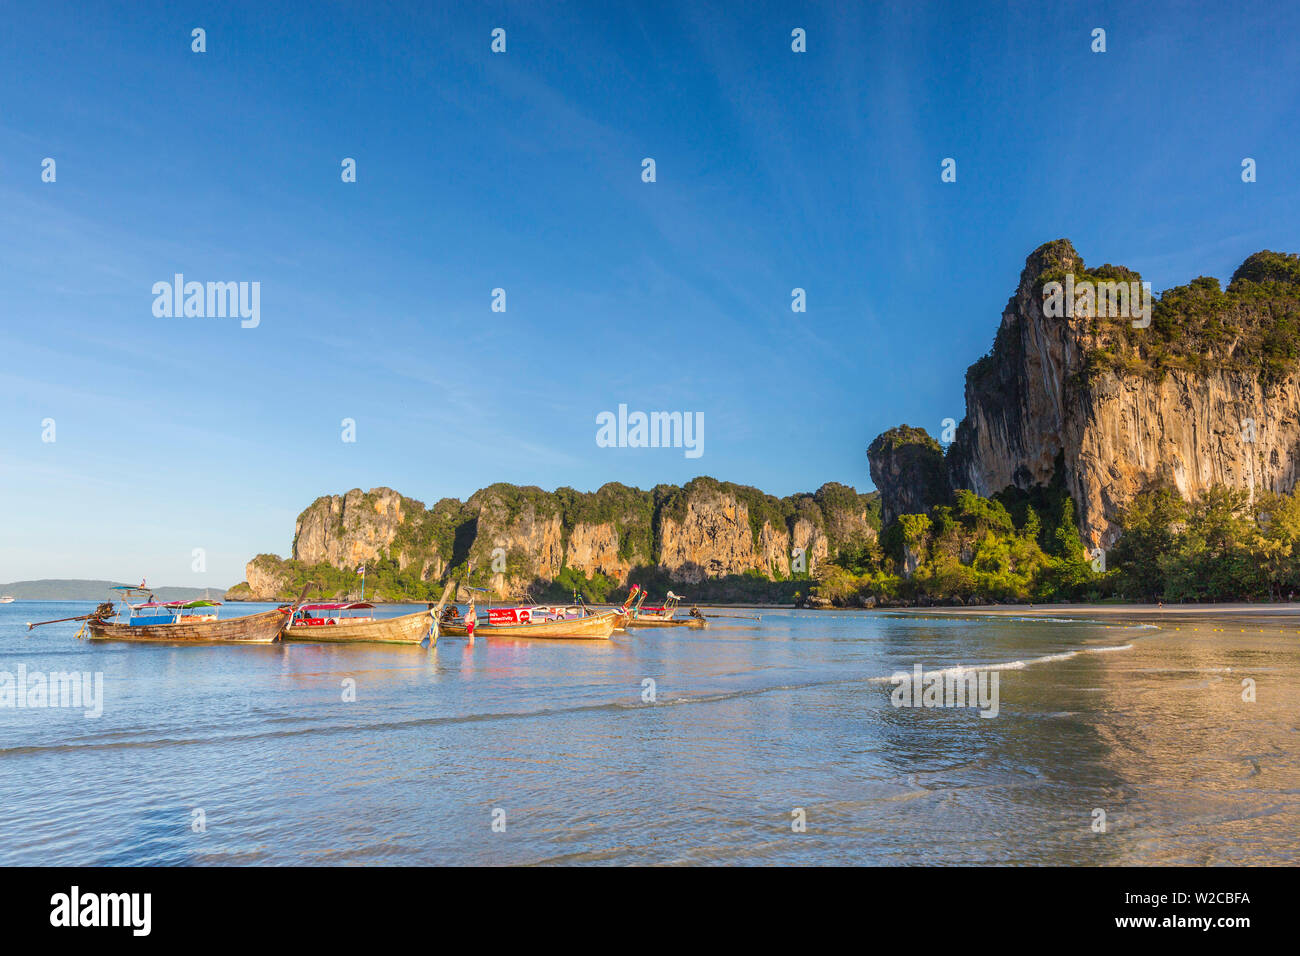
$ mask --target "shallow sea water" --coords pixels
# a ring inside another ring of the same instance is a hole
[[[378,645],[160,646],[77,641],[75,623],[25,631],[24,622],[86,612],[84,603],[20,602],[0,607],[0,673],[78,671],[103,674],[102,716],[90,719],[82,709],[0,706],[0,864],[18,864],[1228,864],[1280,864],[1300,862],[1300,626],[1197,631],[1123,623],[833,612],[718,609],[719,614],[762,614],[762,621],[715,619],[709,630],[649,629],[618,633],[607,643],[443,638],[435,648]],[[991,667],[998,678],[998,716],[982,719],[976,709],[895,708],[890,674],[923,668]],[[223,617],[255,612],[268,605],[226,605]],[[1255,702],[1242,700],[1244,678],[1255,680]]]

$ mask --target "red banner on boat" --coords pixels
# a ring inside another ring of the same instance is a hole
[[[527,624],[531,623],[531,609],[525,608],[495,608],[489,610],[489,623],[493,625]]]

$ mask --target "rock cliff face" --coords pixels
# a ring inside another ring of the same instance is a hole
[[[490,568],[493,572],[492,587],[499,593],[505,594],[534,580],[553,581],[564,565],[565,552],[561,510],[557,502],[543,493],[529,494],[532,489],[515,489],[508,486],[495,485],[472,496],[466,506],[473,515],[474,539],[469,552],[471,566]]]
[[[795,520],[790,536],[791,566],[792,571],[798,559],[794,549],[801,550],[805,558],[806,568],[814,568],[822,566],[830,556],[829,540],[826,531],[818,527],[807,518],[801,517]],[[875,530],[868,528],[862,532],[861,538],[875,538]]]
[[[291,586],[291,574],[279,557],[274,555],[263,554],[255,557],[246,566],[246,580],[229,589],[224,597],[228,600],[272,601],[287,593]]]
[[[940,445],[922,429],[904,425],[889,430],[876,438],[867,449],[871,476],[882,497],[882,523],[887,525],[901,514],[926,513],[933,505],[945,502],[951,493],[944,453]]]
[[[612,522],[604,524],[577,523],[570,534],[567,546],[566,561],[569,566],[589,576],[599,573],[614,579],[621,585],[625,583],[634,566],[631,555],[626,557],[621,554],[618,528]]]
[[[1215,485],[1288,492],[1295,483],[1300,452],[1300,375],[1296,368],[1296,330],[1300,321],[1300,267],[1295,257],[1263,252],[1245,261],[1226,291],[1207,277],[1163,293],[1144,317],[1135,298],[1125,314],[1105,314],[1104,306],[1077,297],[1078,308],[1052,309],[1053,282],[1130,285],[1141,280],[1135,272],[1110,265],[1089,271],[1068,240],[1056,240],[1032,252],[1006,309],[991,353],[969,368],[966,383],[966,415],[946,456],[949,486],[991,495],[1013,486],[1022,489],[1051,484],[1058,465],[1076,506],[1081,534],[1087,545],[1109,547],[1120,533],[1115,519],[1136,492],[1155,484],[1169,484],[1191,499]],[[872,475],[882,493],[885,519],[923,507],[922,479],[882,457],[880,476],[873,456]]]
[[[404,520],[404,498],[392,489],[376,488],[367,493],[356,488],[341,496],[325,496],[318,499],[296,520],[292,556],[308,564],[326,563],[338,567],[356,566],[366,561],[374,561],[387,552]]]
[[[1295,486],[1300,452],[1300,379],[1269,388],[1253,376],[1232,372],[1203,376],[1174,371],[1161,383],[1134,382],[1106,373],[1083,398],[1080,421],[1067,423],[1064,433],[1067,484],[1080,512],[1085,540],[1108,548],[1116,536],[1113,518],[1135,494],[1151,483],[1173,485],[1185,499],[1195,499],[1216,484],[1248,490],[1252,498],[1260,491],[1289,492]]]
[[[778,499],[751,488],[699,477],[683,487],[660,486],[649,492],[612,483],[592,493],[497,484],[475,493],[464,503],[445,498],[431,509],[386,487],[319,498],[298,517],[290,560],[262,554],[247,565],[248,581],[230,592],[233,598],[272,600],[282,596],[294,574],[322,566],[350,573],[365,562],[372,574],[387,566],[424,583],[475,577],[500,595],[516,595],[533,584],[553,582],[569,573],[593,580],[599,574],[622,587],[638,568],[665,575],[673,582],[688,583],[756,572],[767,579],[784,580],[799,572],[814,572],[840,547],[874,537],[879,526],[876,497],[831,482],[814,493]]]
[[[769,522],[764,522],[756,536],[751,529],[749,507],[733,495],[710,488],[702,494],[691,496],[681,517],[665,516],[660,525],[660,564],[669,570],[674,579],[687,583],[697,583],[707,577],[716,577],[754,570],[783,577],[789,573],[788,545],[789,533],[775,531]]]

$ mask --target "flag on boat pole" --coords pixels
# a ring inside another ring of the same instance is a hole
[[[365,577],[366,569],[364,563],[357,568],[357,572],[361,577],[361,595],[360,600],[364,602]]]

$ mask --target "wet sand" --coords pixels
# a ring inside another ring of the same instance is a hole
[[[1051,604],[887,609],[887,613],[926,617],[996,617],[1022,619],[1088,620],[1117,625],[1134,624],[1150,624],[1181,630],[1251,633],[1287,632],[1300,634],[1300,602],[1294,603],[1270,603],[1177,604],[1160,607],[1148,604]]]

